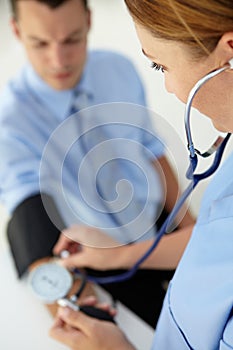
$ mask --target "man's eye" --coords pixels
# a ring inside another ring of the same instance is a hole
[[[162,71],[160,72],[164,73],[164,69],[163,66],[158,64],[154,62],[151,62],[151,65],[150,65],[152,69],[153,69],[157,71]]]
[[[47,46],[47,43],[45,42],[38,42],[33,45],[35,49],[36,48],[43,48]]]
[[[68,45],[71,44],[71,45],[74,44],[78,44],[82,42],[83,40],[83,38],[69,38],[71,39],[67,39],[64,43]]]

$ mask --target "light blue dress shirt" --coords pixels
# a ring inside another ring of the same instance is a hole
[[[184,350],[188,349],[201,350],[228,350],[233,349],[233,227],[233,178],[232,174],[233,164],[233,153],[217,172],[206,191],[201,205],[199,217],[191,238],[180,263],[170,284],[155,334],[153,349],[166,350]]]
[[[150,237],[154,230],[152,227],[156,214],[160,211],[163,200],[160,178],[151,165],[151,161],[164,155],[164,146],[155,134],[148,112],[144,107],[146,103],[143,87],[135,68],[128,59],[117,53],[101,51],[94,51],[88,53],[88,58],[81,81],[74,90],[57,91],[48,86],[28,64],[15,79],[9,82],[0,97],[0,147],[1,151],[0,168],[0,199],[10,212],[26,198],[41,191],[52,194],[67,225],[82,223],[104,229],[122,242],[128,242],[141,237]],[[69,117],[74,104],[81,110],[76,116]],[[120,233],[115,229],[121,226],[126,229]],[[85,134],[80,142],[77,135]],[[97,180],[93,183],[93,174]],[[128,226],[129,221],[135,225]]]

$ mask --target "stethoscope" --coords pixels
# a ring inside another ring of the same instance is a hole
[[[40,299],[47,303],[52,303],[56,301],[59,305],[72,307],[75,310],[82,310],[91,316],[107,320],[114,321],[107,312],[102,311],[92,307],[78,306],[77,302],[87,282],[90,281],[101,285],[111,283],[122,282],[131,278],[137,271],[140,265],[144,262],[157,246],[161,239],[169,230],[181,208],[188,197],[200,181],[209,177],[216,171],[220,164],[224,150],[231,134],[229,132],[225,137],[219,136],[212,146],[206,152],[202,153],[195,148],[193,143],[190,124],[191,108],[194,97],[203,85],[212,78],[224,71],[229,69],[233,69],[233,58],[227,64],[220,68],[210,72],[197,82],[190,92],[187,101],[185,112],[185,126],[190,164],[185,176],[191,181],[189,185],[180,197],[173,209],[166,219],[158,232],[154,241],[149,248],[130,269],[125,272],[116,275],[101,277],[92,276],[83,269],[76,269],[72,270],[72,277],[70,272],[60,265],[48,263],[40,266],[32,273],[31,280],[31,285],[34,291]],[[210,167],[204,172],[197,174],[195,173],[198,163],[198,156],[205,158],[209,156],[215,152],[214,159]],[[81,279],[81,285],[77,292],[70,297],[67,296],[72,284],[72,278],[78,278]]]
[[[219,136],[210,148],[206,152],[202,153],[194,147],[191,130],[190,122],[192,102],[195,96],[202,86],[212,78],[229,69],[233,69],[233,58],[227,64],[220,68],[212,71],[199,80],[194,86],[190,92],[187,100],[184,119],[185,123],[185,127],[190,164],[186,174],[187,179],[192,180],[178,200],[173,209],[166,219],[158,232],[154,241],[148,249],[137,261],[130,269],[123,273],[114,276],[99,277],[95,277],[88,275],[87,279],[95,283],[102,284],[121,282],[130,279],[137,271],[139,267],[149,256],[157,246],[163,236],[169,231],[169,227],[171,226],[184,203],[199,182],[209,177],[216,171],[220,164],[225,147],[230,137],[231,133],[228,133],[225,137]],[[198,156],[206,158],[213,154],[215,151],[215,157],[210,167],[202,173],[194,174],[198,164]]]

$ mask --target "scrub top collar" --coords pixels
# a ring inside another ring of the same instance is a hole
[[[49,110],[61,121],[62,121],[70,115],[70,110],[73,103],[74,97],[81,93],[87,95],[89,101],[93,98],[94,92],[92,86],[91,77],[88,73],[89,64],[88,63],[88,59],[81,78],[81,79],[74,89],[72,89],[61,91],[56,90],[49,86],[35,71],[31,65],[28,65],[26,73],[27,77],[27,81],[29,85],[31,90],[36,98],[40,100],[46,107]]]

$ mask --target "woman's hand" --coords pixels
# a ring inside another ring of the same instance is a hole
[[[86,315],[80,311],[78,312],[72,310],[66,307],[67,308],[59,308],[57,317],[52,328],[50,330],[50,336],[60,342],[68,346],[73,350],[120,350],[136,350],[129,342],[121,330],[116,325],[111,322],[99,320],[95,318]],[[108,310],[113,316],[115,311],[111,310],[110,306],[105,304],[99,307],[103,308],[101,309]],[[86,300],[85,305],[94,305],[96,300],[90,298]]]
[[[69,250],[71,255],[64,259],[62,259],[62,265],[68,268],[78,267],[79,268],[91,268],[99,270],[124,269],[128,269],[133,266],[138,259],[147,251],[153,242],[153,240],[148,240],[141,242],[137,242],[133,244],[121,246],[108,236],[97,229],[80,226],[74,226],[69,229],[65,230],[61,236],[54,249],[54,254],[60,254],[62,250]],[[178,230],[174,233],[169,235],[165,235],[155,250],[150,255],[140,266],[140,268],[151,269],[175,269],[189,240],[194,225],[190,225]],[[83,244],[85,237],[89,235],[89,241],[91,234],[96,245],[92,246]],[[105,248],[100,248],[102,242]],[[76,242],[83,242],[81,244]]]
[[[56,255],[60,255],[63,250],[68,250],[71,254],[67,257],[61,260],[61,264],[69,269],[74,267],[81,268],[87,267],[100,270],[123,268],[128,268],[124,264],[123,258],[125,249],[128,249],[124,246],[119,246],[119,243],[114,240],[106,234],[99,230],[91,227],[81,226],[72,226],[72,227],[63,231],[58,241],[53,250]]]

